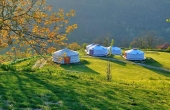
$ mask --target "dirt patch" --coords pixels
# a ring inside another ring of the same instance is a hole
[[[36,62],[32,67],[32,69],[37,68],[41,68],[48,62],[43,58],[41,59],[36,61]]]

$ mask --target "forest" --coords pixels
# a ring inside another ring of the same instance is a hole
[[[64,0],[47,0],[47,3],[53,6],[53,11],[57,11],[60,7],[67,11],[71,9],[74,9],[76,13],[76,16],[70,20],[71,22],[76,23],[78,24],[78,28],[72,33],[68,36],[68,41],[66,42],[78,42],[79,44],[86,43],[91,43],[96,41],[96,39],[100,39],[100,38],[104,37],[115,40],[115,45],[123,47],[129,47],[131,42],[137,37],[141,37],[141,34],[151,32],[155,34],[154,38],[155,37],[157,38],[162,42],[158,42],[161,44],[170,42],[169,36],[170,34],[170,23],[165,21],[167,20],[166,19],[170,18],[169,9],[170,11],[170,1],[168,0],[112,0],[76,0],[72,1]]]

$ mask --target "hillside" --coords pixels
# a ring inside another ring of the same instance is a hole
[[[169,41],[170,27],[170,23],[165,22],[166,18],[170,18],[170,16],[168,12],[170,9],[170,2],[167,0],[120,0],[92,0],[88,1],[84,0],[76,0],[72,1],[64,0],[47,0],[48,4],[52,5],[54,7],[53,10],[56,11],[60,8],[64,8],[67,12],[70,9],[74,9],[76,12],[76,16],[71,21],[78,24],[78,28],[74,33],[69,36],[69,42],[71,42],[75,41],[80,43],[84,43],[85,42],[90,43],[95,39],[101,36],[108,36],[115,39],[117,45],[122,46],[128,46],[129,42],[135,37],[144,31],[154,31],[158,33],[158,36],[162,37],[167,41]]]
[[[39,57],[35,57],[23,60],[16,62],[9,66],[1,66],[0,73],[0,109],[38,109],[42,110],[47,109],[84,109],[88,110],[105,109],[144,109],[148,110],[157,109],[165,110],[170,109],[170,82],[170,73],[168,72],[160,71],[140,66],[133,63],[121,62],[115,60],[111,61],[112,78],[111,82],[106,80],[106,70],[108,61],[99,58],[83,57],[81,56],[81,61],[79,64],[61,65],[60,66],[54,63],[48,63],[41,68],[32,70],[31,68],[37,60],[42,59]],[[153,58],[161,64],[156,66],[158,66],[170,68],[169,66],[161,62],[162,61],[169,57],[169,54],[163,53],[155,54]],[[156,60],[156,58],[163,56],[161,55],[166,55],[165,59],[164,58]],[[120,59],[120,57],[116,55],[115,59]],[[151,53],[150,53],[147,54],[148,58]]]

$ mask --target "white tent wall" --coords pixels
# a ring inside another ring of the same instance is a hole
[[[110,52],[110,49],[107,47],[105,47],[106,51],[107,56]]]
[[[75,63],[80,62],[79,57],[79,55],[73,55],[75,56],[71,56],[70,59],[70,63]]]
[[[112,53],[114,55],[121,55],[121,51],[117,51],[113,50]]]
[[[53,55],[53,61],[57,63],[64,64],[64,56],[57,56]],[[80,62],[79,57],[78,55],[73,55],[75,56],[68,56],[66,57],[70,57],[70,63],[76,63]]]
[[[111,53],[114,55],[121,55],[122,54],[121,50],[122,52],[121,48],[113,46],[112,48],[111,46]]]
[[[93,50],[94,52],[92,56],[106,56],[107,54],[108,53],[102,50]]]
[[[141,51],[136,49],[132,49],[125,52],[125,58],[128,60],[145,60],[144,52]]]
[[[80,62],[79,57],[79,53],[78,52],[67,49],[64,49],[54,52],[53,56],[52,54],[53,60],[52,58],[53,62],[59,63],[62,64],[66,63],[64,61],[65,56],[66,57],[69,57],[70,59],[70,63],[76,63]]]
[[[95,46],[91,46],[89,49],[89,55],[94,56],[104,56],[108,55],[108,51],[109,52],[107,48],[103,46],[99,45],[93,45]]]
[[[144,54],[127,54],[126,57],[128,60],[144,60]]]

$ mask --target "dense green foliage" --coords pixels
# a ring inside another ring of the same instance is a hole
[[[170,17],[168,10],[170,10],[170,1],[168,0],[127,0],[91,0],[87,1],[83,0],[76,0],[72,1],[64,0],[48,0],[46,1],[54,7],[54,11],[58,9],[59,8],[63,8],[67,10],[74,9],[76,12],[76,16],[70,21],[75,22],[78,24],[78,28],[74,33],[69,36],[69,40],[67,40],[71,42],[86,43],[92,43],[92,41],[101,36],[108,35],[110,35],[110,39],[114,38],[115,42],[115,45],[118,45],[124,47],[128,47],[133,38],[136,37],[144,31],[153,31],[157,32],[159,37],[163,37],[166,41],[166,42],[170,41],[169,37],[170,33],[170,23],[166,22],[166,19]]]

